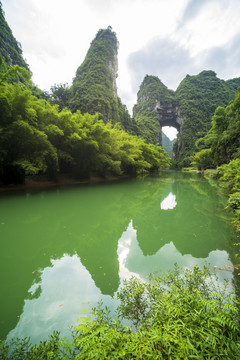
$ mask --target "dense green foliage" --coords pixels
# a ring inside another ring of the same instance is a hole
[[[227,284],[223,287],[219,285],[214,276],[207,269],[201,270],[195,266],[192,270],[186,270],[182,273],[177,267],[163,276],[151,275],[147,282],[134,278],[125,281],[117,296],[120,302],[115,319],[111,318],[109,310],[101,305],[90,312],[82,312],[83,316],[79,319],[80,323],[75,329],[72,342],[59,338],[59,334],[55,333],[47,341],[43,341],[38,345],[31,346],[27,339],[15,340],[13,344],[9,344],[3,341],[0,344],[0,353],[3,359],[81,359],[221,359],[239,359],[240,349],[240,312],[239,301],[231,294]],[[127,320],[128,326],[123,324]]]
[[[69,84],[58,84],[60,85],[55,84],[55,85],[51,87],[50,101],[52,105],[58,105],[60,111],[67,107],[68,107],[68,105],[70,97],[70,91],[68,85]]]
[[[0,84],[1,95],[0,100],[1,115],[0,120],[0,171],[2,183],[16,183],[23,182],[25,174],[31,174],[46,173],[50,179],[56,179],[57,173],[72,173],[76,178],[88,177],[92,174],[104,176],[110,174],[118,175],[125,174],[134,174],[144,171],[153,170],[170,165],[162,148],[147,144],[142,140],[128,134],[117,125],[113,128],[111,123],[105,124],[99,119],[97,114],[93,115],[86,114],[82,115],[79,110],[73,114],[66,108],[59,112],[58,106],[53,106],[48,102],[33,95],[28,86],[29,74],[25,69],[17,67],[0,76],[3,79]],[[9,74],[12,83],[13,70],[16,77],[26,77],[25,83],[18,81],[10,84],[7,80]]]
[[[140,89],[137,95],[137,105],[134,106],[133,111],[133,115],[135,119],[139,129],[139,133],[147,142],[157,144],[161,143],[161,136],[159,119],[159,115],[155,109],[157,104],[161,102],[161,104],[172,104],[175,102],[174,97],[174,93],[170,90],[160,81],[158,77],[154,76],[150,76],[146,75],[140,87]]]
[[[84,61],[77,70],[72,86],[69,87],[65,84],[53,85],[50,96],[39,89],[29,81],[28,88],[36,98],[50,100],[52,105],[58,105],[60,111],[67,107],[73,112],[79,110],[83,113],[96,114],[106,123],[110,122],[114,124],[120,123],[122,128],[132,135],[140,136],[149,143],[162,144],[171,154],[170,143],[166,144],[166,138],[162,139],[162,135],[160,127],[159,107],[166,109],[166,115],[173,109],[178,109],[184,120],[177,140],[174,145],[175,162],[179,167],[191,165],[193,154],[198,150],[203,150],[196,141],[202,138],[209,130],[211,126],[211,119],[216,108],[220,106],[226,106],[233,97],[240,83],[240,78],[225,81],[218,79],[214,71],[203,71],[199,75],[191,76],[187,75],[180,85],[175,93],[167,88],[156,76],[145,76],[138,93],[138,101],[133,110],[134,118],[130,116],[126,108],[122,103],[116,92],[117,60],[118,42],[115,34],[109,26],[106,30],[99,30],[89,49]],[[22,57],[22,52],[5,20],[1,9],[1,23],[2,31],[0,40],[2,45],[1,49],[2,61],[0,66],[2,74],[11,69],[11,65],[16,64],[28,68]],[[211,163],[209,153],[203,146],[204,151],[201,156],[203,163],[199,166],[206,166]],[[225,162],[226,154],[221,154],[222,158],[218,163]],[[7,82],[11,82],[10,75]],[[229,140],[225,139],[228,143],[230,145]],[[227,151],[231,153],[232,149]]]
[[[67,339],[60,338],[59,332],[54,331],[53,334],[48,337],[48,340],[42,340],[39,345],[32,345],[29,338],[19,339],[21,338],[13,339],[8,343],[0,339],[0,355],[2,360],[57,360],[64,359],[68,360],[75,359],[76,354],[78,353],[78,349],[73,346]]]
[[[240,158],[236,158],[238,159],[231,160],[228,164],[224,164],[217,168],[217,170],[213,173],[211,175],[213,178],[218,179],[219,183],[225,194],[229,195],[228,201],[228,205],[234,212],[235,217],[234,222],[236,226],[238,233],[240,233]]]
[[[228,163],[231,160],[239,157],[240,153],[240,114],[240,90],[236,94],[235,99],[226,108],[218,106],[212,118],[212,127],[205,136],[199,139],[196,143],[196,147],[199,151],[195,153],[193,158],[194,162],[198,167],[203,169],[210,168],[214,168],[220,165]],[[203,159],[207,152],[209,154],[207,163]]]

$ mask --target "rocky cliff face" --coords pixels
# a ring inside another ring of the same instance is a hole
[[[118,76],[118,58],[117,49],[115,49],[114,56],[112,57],[114,58],[109,61],[108,66],[112,74],[113,80],[113,84],[112,82],[114,96],[117,100],[118,95],[117,92],[117,85],[116,80]]]
[[[161,104],[158,100],[156,106],[154,110],[158,113],[160,126],[162,127],[167,126],[175,127],[179,132],[180,130],[180,126],[182,125],[183,121],[183,116],[181,116],[180,108],[174,104]]]

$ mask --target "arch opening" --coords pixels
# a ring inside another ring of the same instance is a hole
[[[166,126],[162,127],[162,146],[165,151],[168,152],[169,156],[172,157],[173,149],[173,145],[177,137],[178,131],[179,130],[175,127],[171,126]]]

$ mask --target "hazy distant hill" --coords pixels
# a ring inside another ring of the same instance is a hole
[[[164,132],[162,132],[162,146],[164,150],[168,152],[169,156],[172,157],[173,149],[173,145],[176,140],[177,139],[170,140]]]

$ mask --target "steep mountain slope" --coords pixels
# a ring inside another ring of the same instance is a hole
[[[0,3],[0,55],[2,58],[2,60],[0,64],[0,71],[6,70],[6,68],[7,68],[14,65],[18,65],[25,68],[29,71],[29,68],[26,62],[23,58],[22,55],[22,51],[20,43],[16,41],[15,37],[14,37],[10,28],[4,17],[4,11],[3,13],[1,2]]]
[[[83,114],[87,112],[91,114],[98,112],[101,118],[106,122],[111,121],[114,123],[121,121],[126,126],[130,117],[125,106],[121,102],[117,94],[117,87],[116,82],[118,66],[118,61],[117,57],[118,49],[118,41],[116,35],[112,30],[110,26],[109,28],[99,30],[96,36],[92,42],[84,61],[77,70],[70,92],[69,106],[72,111],[80,110]]]

